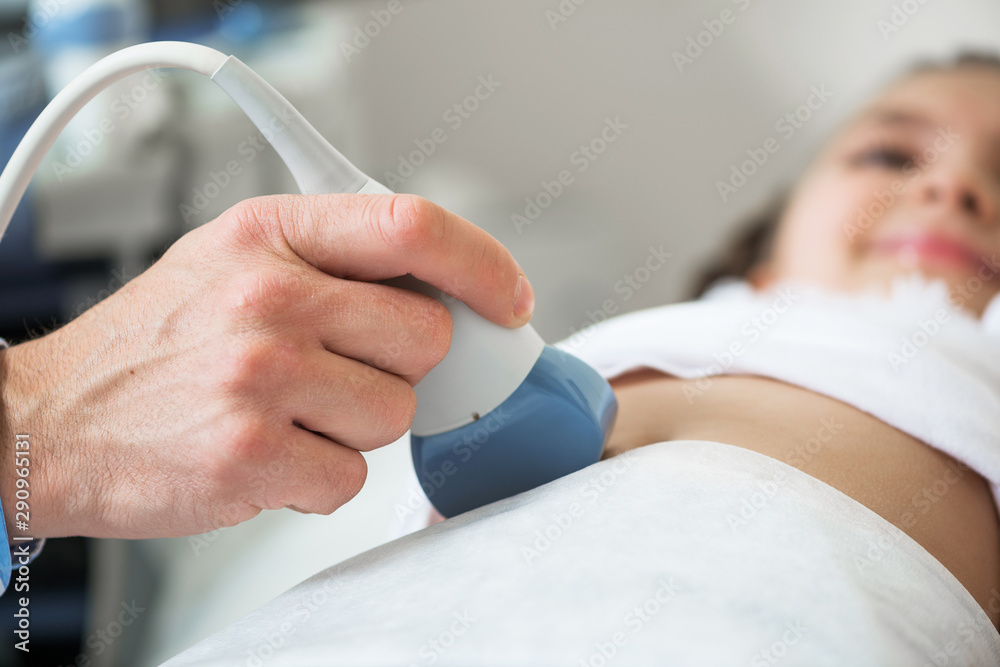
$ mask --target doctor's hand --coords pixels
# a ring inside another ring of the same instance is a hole
[[[532,288],[509,252],[485,231],[421,198],[407,195],[265,196],[240,203],[214,221],[185,235],[144,273],[64,327],[0,353],[0,494],[11,536],[24,534],[14,528],[14,433],[30,436],[30,534],[35,537],[72,535],[137,538],[189,535],[237,524],[267,509],[289,507],[305,512],[330,513],[358,493],[368,473],[362,453],[397,440],[409,427],[415,411],[414,385],[445,356],[451,342],[451,321],[447,308],[426,295],[371,282],[409,273],[447,292],[497,324],[516,328],[529,320],[533,306]]]

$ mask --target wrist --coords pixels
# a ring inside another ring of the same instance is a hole
[[[10,362],[8,355],[9,351],[8,344],[4,341],[0,345],[0,507],[3,511],[4,526],[5,535],[9,544],[13,544],[11,531],[13,522],[13,518],[15,485],[13,477],[14,439],[14,423],[17,419],[12,414],[12,408],[6,399],[9,370],[8,366]]]
[[[45,371],[34,361],[36,340],[9,348],[0,350],[0,495],[9,543],[15,538],[28,536],[38,538],[66,534],[59,522],[64,518],[59,510],[61,503],[59,497],[60,485],[50,483],[55,479],[52,468],[53,462],[46,454],[45,447],[51,436],[43,422],[45,394],[37,379]]]

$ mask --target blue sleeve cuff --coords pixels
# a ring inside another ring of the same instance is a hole
[[[5,521],[3,517],[3,513],[2,504],[0,504],[0,541],[0,575],[0,595],[5,591],[9,583],[12,567],[12,551],[1,547],[8,542]],[[5,339],[0,338],[0,349],[6,349],[8,345]]]
[[[11,573],[13,556],[12,551],[13,547],[10,549],[0,549],[0,596],[5,591],[9,584]],[[5,526],[0,531],[6,542],[6,529]]]

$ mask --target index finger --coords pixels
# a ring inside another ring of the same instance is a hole
[[[534,305],[533,290],[523,271],[506,248],[488,233],[457,215],[423,198],[413,195],[330,194],[326,195],[277,195],[250,199],[234,210],[253,220],[242,221],[264,226],[272,239],[282,241],[303,260],[332,276],[369,282],[410,274],[460,300],[480,315],[502,326],[519,327],[530,319]]]

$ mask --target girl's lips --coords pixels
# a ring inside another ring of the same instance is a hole
[[[878,251],[890,253],[909,252],[916,259],[929,259],[961,265],[968,268],[978,269],[981,264],[980,254],[968,246],[960,242],[939,234],[928,233],[894,237],[877,241],[873,244],[873,248]]]

